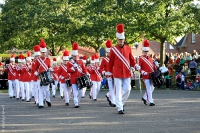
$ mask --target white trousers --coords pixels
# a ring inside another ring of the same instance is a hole
[[[63,96],[64,92],[62,87],[61,87],[60,88],[60,96]],[[60,82],[60,87],[61,85],[61,84]]]
[[[84,87],[82,90],[82,97],[85,97],[85,95],[87,87]]]
[[[35,89],[33,89],[34,84],[33,86],[33,81],[32,79],[29,83],[29,89],[31,98],[33,96],[35,96]]]
[[[52,87],[52,95],[55,96],[56,95],[56,91],[58,83],[58,81],[55,81],[55,84],[52,83],[51,85]],[[61,87],[60,86],[60,88],[61,88]]]
[[[109,89],[109,93],[107,93],[107,96],[109,96],[110,101],[114,104],[116,104],[115,99],[115,95],[114,82],[112,78],[107,78],[108,85]],[[108,94],[109,94],[110,95],[108,95]]]
[[[8,80],[8,89],[9,97],[11,97],[16,96],[14,95],[16,91],[15,90],[15,80]]]
[[[24,85],[24,82],[20,81],[19,83],[20,87],[20,91],[22,98],[23,101],[25,98],[25,92],[24,87],[25,89]]]
[[[40,81],[39,80],[37,81],[33,81],[33,89],[35,93],[34,97],[35,99],[36,104],[39,104],[39,93],[40,85]]]
[[[16,98],[19,98],[20,96],[20,91],[19,80],[17,79],[15,79],[15,84],[16,94]]]
[[[150,103],[154,103],[152,96],[153,90],[154,92],[154,87],[152,82],[148,79],[144,79],[143,81],[144,81],[146,89],[146,91],[143,96],[144,99],[149,101]]]
[[[26,96],[26,101],[29,101],[30,99],[30,91],[29,82],[22,82],[24,83],[24,87]]]
[[[77,106],[79,105],[82,94],[82,90],[83,89],[79,90],[77,84],[72,84],[73,93],[74,97],[74,105]]]
[[[43,100],[44,102],[44,95],[46,99],[46,101],[51,102],[50,99],[50,94],[49,85],[45,86],[40,86],[39,93],[39,106],[44,106]]]
[[[60,88],[62,88],[64,92],[64,97],[65,103],[69,103],[71,92],[71,87],[67,87],[66,83],[61,83]]]
[[[131,82],[130,78],[114,78],[114,83],[116,87],[116,96],[115,101],[116,99],[116,106],[118,111],[123,110],[123,107],[125,103],[129,96],[131,88]]]
[[[101,82],[99,81],[92,81],[93,84],[92,89],[93,87],[92,91],[92,95],[93,99],[97,99],[97,96],[100,90]]]

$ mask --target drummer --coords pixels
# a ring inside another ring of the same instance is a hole
[[[78,59],[78,44],[76,42],[74,43],[73,44],[72,57],[71,61],[67,63],[67,69],[68,71],[71,75],[71,81],[73,92],[74,98],[74,102],[75,108],[79,108],[80,107],[79,105],[82,94],[82,88],[79,88],[77,84],[77,78],[83,76],[85,73],[86,75],[86,69],[84,64],[83,61]]]
[[[155,66],[151,57],[147,56],[149,51],[149,47],[150,45],[148,40],[144,40],[142,50],[143,50],[143,54],[139,59],[139,65],[141,66],[141,70],[142,78],[146,88],[146,91],[142,98],[143,103],[146,105],[147,105],[147,101],[150,101],[149,106],[155,106],[153,99],[152,94],[154,90],[154,87],[152,82],[150,82],[150,73],[154,71],[155,69],[156,71],[156,66]]]
[[[36,59],[35,64],[33,67],[34,75],[36,76],[40,76],[38,75],[44,72],[51,71],[52,71],[51,65],[51,61],[47,56],[47,50],[45,41],[42,38],[40,41],[40,46],[41,56]],[[49,85],[43,86],[45,85],[41,85],[39,91],[39,108],[43,108],[44,106],[44,102],[43,104],[44,98],[44,92],[46,97],[46,102],[49,107],[51,106],[50,95]]]
[[[71,87],[69,83],[67,86],[66,81],[67,80],[71,79],[70,78],[70,75],[67,70],[67,64],[69,60],[69,53],[66,49],[63,53],[63,57],[62,58],[63,62],[62,66],[61,64],[57,72],[59,77],[60,85],[60,87],[64,92],[65,105],[68,106],[69,106],[69,102],[71,91]]]

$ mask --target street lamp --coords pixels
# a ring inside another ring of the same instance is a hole
[[[136,43],[134,45],[137,50],[138,47],[138,42],[134,42]]]

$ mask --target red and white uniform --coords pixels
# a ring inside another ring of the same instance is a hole
[[[144,95],[143,96],[144,99],[149,101],[150,103],[154,103],[153,101],[152,94],[154,90],[154,86],[153,85],[150,81],[150,73],[154,71],[156,68],[156,67],[153,62],[152,58],[145,55],[144,55],[140,57],[139,60],[139,64],[141,67],[141,71],[142,77],[146,87],[146,91]]]
[[[78,60],[74,61],[72,58],[71,62],[68,62],[67,65],[67,69],[71,76],[71,79],[70,79],[72,86],[74,98],[74,105],[77,106],[78,106],[82,95],[82,90],[79,89],[77,85],[77,78],[83,76],[85,73],[86,75],[86,69],[84,64],[82,60]]]
[[[21,72],[23,78],[22,79],[24,86],[25,95],[27,103],[30,99],[30,85],[29,84],[31,80],[31,74],[30,67],[26,64],[25,63],[22,67]],[[23,91],[22,93],[24,93]]]
[[[117,46],[111,48],[110,53],[110,58],[108,71],[111,73],[111,71],[114,78],[114,82],[116,89],[116,106],[118,111],[122,111],[123,110],[123,106],[128,98],[130,93],[131,88],[130,83],[131,85],[131,79],[130,81],[131,73],[130,68],[133,67],[135,67],[136,63],[134,58],[132,54],[132,50],[130,46],[126,45],[125,45],[122,47],[121,47],[117,45]]]
[[[20,88],[19,84],[20,70],[20,66],[17,64],[15,68],[17,69],[15,69],[16,71],[15,70],[16,74],[15,85],[16,91],[16,98],[19,99],[20,95]]]
[[[8,64],[7,68],[4,70],[4,71],[8,73],[8,87],[9,97],[13,97],[15,92],[15,82],[16,74],[15,65],[13,64]]]
[[[33,67],[34,74],[36,75],[37,73],[40,74],[43,72],[44,72],[51,68],[51,60],[47,57],[38,57],[35,62],[35,63]],[[51,102],[50,100],[50,96],[49,85],[47,86],[40,86],[39,93],[39,107],[42,106],[44,106],[43,99],[44,101],[44,94],[46,97],[46,101],[50,103]]]
[[[109,90],[109,92],[105,95],[108,95],[106,96],[110,98],[109,99],[113,104],[117,104],[115,102],[115,93],[114,86],[113,77],[111,76],[106,75],[107,71],[108,73],[109,64],[109,60],[110,62],[109,56],[107,56],[103,58],[100,65],[100,72],[104,75],[106,76],[108,84]]]
[[[58,77],[59,75],[60,83],[60,89],[61,87],[64,93],[65,103],[69,103],[71,91],[71,87],[68,87],[66,83],[67,82],[65,81],[70,79],[70,75],[67,70],[67,65],[64,64],[60,65],[59,69],[57,71]]]
[[[58,77],[58,68],[60,68],[56,66],[54,67],[53,68],[53,74],[52,72],[55,84],[51,84],[52,86],[52,95],[55,96],[56,94],[56,90],[58,83],[59,78]]]
[[[94,66],[89,68],[88,67],[88,72],[90,75],[90,79],[91,79],[93,84],[92,89],[92,97],[94,100],[97,99],[97,96],[100,90],[101,83],[102,79],[99,69],[99,67]]]

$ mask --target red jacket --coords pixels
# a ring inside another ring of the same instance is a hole
[[[58,73],[59,67],[55,67],[54,66],[53,71],[52,75],[53,74],[54,81],[58,81]]]
[[[131,67],[135,67],[136,63],[134,58],[132,54],[132,50],[130,46],[126,45],[125,44],[122,48],[117,45],[117,46],[111,48],[110,53],[110,58],[108,71],[112,73],[113,73],[113,77],[116,78],[130,78],[131,76],[130,66]],[[127,65],[125,65],[119,57],[118,55],[120,54],[117,54],[113,51],[115,47],[117,49],[119,53],[121,53],[126,60],[127,61]]]
[[[21,70],[22,78],[23,76],[22,81],[25,82],[30,82],[31,81],[30,76],[31,78],[31,73],[29,68],[27,64],[23,66]],[[20,76],[21,76],[21,75],[20,74]]]
[[[35,62],[35,64],[33,68],[34,73],[36,70],[39,74],[46,71],[50,68],[51,68],[51,60],[47,57],[38,57]],[[41,64],[40,65],[40,61],[43,61],[44,63],[45,65],[42,65],[43,63]]]
[[[35,70],[34,72],[33,70],[35,63],[36,59],[35,58],[31,65],[32,65],[31,69],[32,67],[31,72],[32,78],[35,83],[39,78],[39,76],[35,76],[34,74]]]
[[[77,71],[79,70],[75,68],[73,66],[74,63],[70,62],[67,63],[67,69],[68,71],[71,75],[71,81],[70,79],[72,85],[73,84],[77,84],[77,78],[83,76],[85,73],[86,75],[86,71],[87,72],[84,64],[82,60],[77,60],[76,62],[78,65],[80,69],[78,69],[81,71]]]
[[[154,71],[155,69],[156,71],[156,66],[155,66],[151,57],[143,56],[139,58],[139,64],[141,68],[141,73],[143,74],[143,71],[149,73],[147,75],[142,75],[142,78],[145,79],[149,79],[150,77],[150,73]],[[151,67],[149,66],[146,61],[142,59],[142,57],[148,60],[150,65],[153,67]]]
[[[87,69],[90,75],[91,80],[93,81],[97,81],[98,82],[102,80],[101,74],[99,70],[100,69],[94,66],[92,67],[90,67]]]
[[[8,72],[8,80],[15,80],[16,76],[16,71],[15,66],[16,65],[8,64],[7,68],[3,71]]]
[[[58,73],[59,80],[61,83],[65,83],[67,78],[68,80],[70,77],[70,75],[67,70],[67,65],[63,65],[65,64],[61,65],[60,66],[58,70],[57,71],[57,75]],[[63,79],[63,77],[64,77],[64,78]]]

